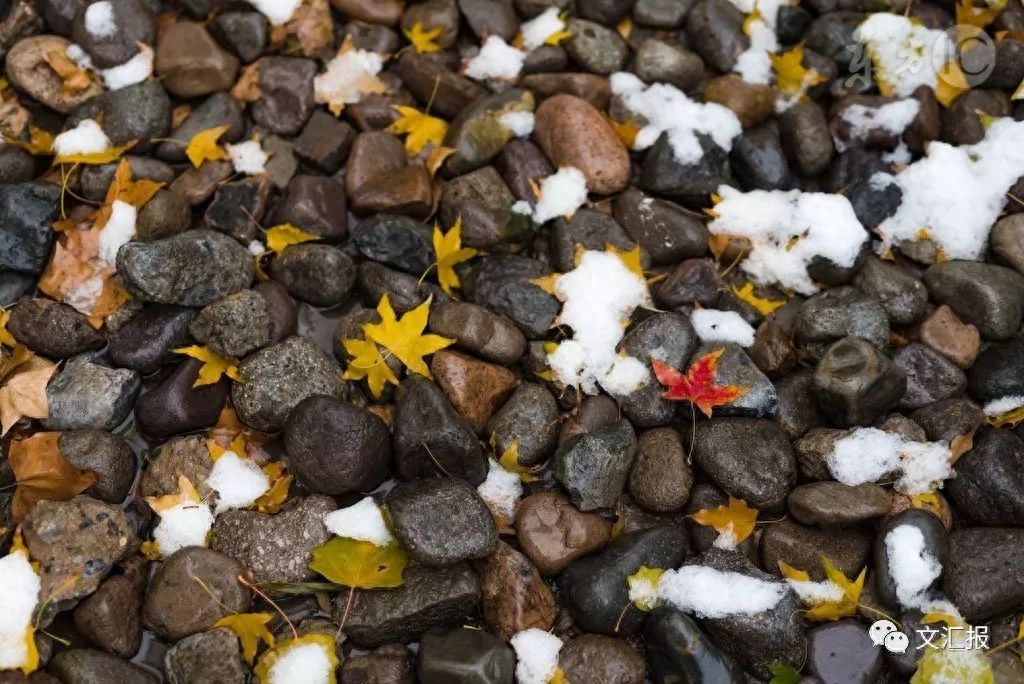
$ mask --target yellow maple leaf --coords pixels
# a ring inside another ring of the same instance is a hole
[[[794,568],[780,559],[777,563],[783,577],[796,581],[803,582],[810,582],[811,580],[809,574],[805,571]]]
[[[124,146],[115,146],[99,152],[89,153],[81,153],[55,156],[54,164],[68,164],[99,165],[108,164],[118,160],[130,147],[126,145]]]
[[[431,375],[423,357],[451,345],[454,340],[431,334],[423,334],[427,323],[432,297],[398,319],[385,292],[378,305],[377,310],[381,317],[381,322],[376,324],[363,324],[363,329],[367,338],[384,347],[404,364],[410,371],[429,378]]]
[[[665,569],[641,566],[638,570],[626,578],[633,604],[639,609],[646,612],[655,608],[657,588]]]
[[[825,77],[814,69],[808,69],[803,66],[804,48],[802,43],[785,52],[778,54],[768,54],[776,74],[776,88],[787,96],[803,96],[809,88],[824,82]]]
[[[963,93],[971,89],[958,61],[954,58],[946,62],[938,71],[935,92],[936,98],[944,107],[948,107]]]
[[[5,142],[20,147],[34,156],[49,155],[53,154],[52,147],[54,135],[50,132],[30,124],[28,127],[28,140],[24,141],[7,139]]]
[[[843,593],[839,600],[820,603],[812,607],[805,615],[807,619],[817,621],[825,621],[836,620],[854,615],[856,611],[866,574],[866,569],[862,570],[856,580],[851,581],[823,555],[822,560],[826,578],[840,588]]]
[[[225,627],[230,629],[237,635],[242,646],[243,653],[248,663],[252,665],[260,641],[264,642],[272,649],[275,644],[275,639],[272,633],[267,629],[267,624],[274,618],[272,613],[245,613],[229,615],[217,621],[213,626],[214,628]]]
[[[537,467],[524,466],[519,463],[518,444],[518,438],[514,438],[511,443],[498,460],[499,464],[504,470],[517,474],[522,482],[527,483],[536,481],[540,478],[535,474],[541,469]],[[496,445],[496,433],[491,436],[491,444],[493,450]]]
[[[0,308],[0,344],[2,344],[12,348],[16,346],[17,342],[8,330],[7,327],[10,317],[10,311],[6,309]]]
[[[399,135],[406,134],[405,147],[408,154],[412,156],[418,155],[428,144],[432,144],[436,147],[440,147],[448,130],[448,123],[442,119],[430,115],[410,106],[394,105],[393,109],[401,116],[385,130]]]
[[[403,548],[394,542],[384,546],[377,546],[371,542],[342,537],[336,537],[313,549],[309,568],[331,581],[355,589],[395,588],[405,583],[401,574],[410,561]]]
[[[282,254],[287,247],[311,241],[320,240],[318,236],[308,233],[290,223],[275,226],[266,230],[265,243],[268,249],[278,255]]]
[[[462,225],[462,220],[460,216],[447,234],[442,234],[440,228],[435,224],[432,237],[437,264],[438,278],[441,287],[447,294],[451,295],[453,289],[461,287],[460,278],[453,267],[472,258],[479,253],[476,249],[462,247],[461,235]]]
[[[397,386],[399,381],[381,353],[376,343],[369,339],[345,339],[341,342],[351,358],[342,377],[346,380],[356,380],[367,379],[368,385],[372,395],[375,399],[379,399],[386,384],[390,383]]]
[[[746,16],[743,22],[742,27],[743,33],[749,37],[751,37],[753,32],[755,22],[764,23],[763,16],[760,11],[757,1],[755,0],[753,7],[753,11]]]
[[[767,316],[771,314],[787,302],[784,300],[771,300],[757,296],[754,291],[754,284],[748,281],[742,288],[737,288],[735,284],[732,288],[733,293],[741,300],[750,305],[763,315]]]
[[[416,21],[410,29],[403,29],[403,33],[418,53],[432,53],[439,52],[442,48],[437,44],[436,39],[440,36],[443,31],[443,27],[437,27],[430,29],[425,29],[420,21]]]
[[[545,276],[538,277],[530,280],[529,282],[549,294],[555,296],[555,287],[558,280],[563,274],[559,273],[552,273]]]
[[[958,31],[963,32],[965,27],[983,28],[995,21],[1005,8],[1008,0],[997,0],[991,3],[986,3],[981,7],[975,6],[972,0],[957,0],[955,10],[955,24],[959,27]]]
[[[188,503],[201,504],[201,497],[189,478],[184,475],[178,475],[178,492],[174,494],[169,494],[156,497],[145,497],[145,500],[153,511],[159,515],[175,507],[184,503]]]
[[[230,451],[236,454],[240,458],[246,458],[247,451],[244,433],[239,432],[233,439],[227,448],[223,447],[214,439],[207,439],[208,450],[213,461],[217,462],[226,452]]]
[[[987,421],[989,425],[996,427],[1011,426],[1015,426],[1022,421],[1024,421],[1024,406],[1023,406],[989,417]]]
[[[220,356],[211,351],[208,347],[193,345],[192,346],[173,349],[174,353],[185,355],[203,362],[193,387],[198,387],[213,384],[219,381],[221,377],[225,375],[236,382],[244,382],[235,362]]]
[[[551,34],[544,39],[544,45],[557,46],[572,36],[571,31],[567,30],[566,25],[568,18],[568,13],[561,13],[559,16],[560,21],[562,22],[563,28]]]
[[[616,255],[629,271],[642,280],[644,279],[644,275],[641,263],[641,255],[639,243],[629,250],[622,250],[606,242],[605,247],[606,252]]]
[[[271,514],[276,514],[287,499],[293,478],[292,474],[286,474],[284,464],[279,461],[274,461],[264,465],[262,470],[272,484],[268,490],[254,501],[252,507],[260,513]]]
[[[729,496],[728,504],[719,506],[713,509],[703,509],[689,516],[699,524],[712,527],[721,534],[730,533],[735,539],[736,543],[742,542],[753,533],[759,511],[748,506],[745,501]]]
[[[185,150],[185,154],[195,168],[199,167],[207,160],[223,160],[231,158],[226,150],[218,144],[219,138],[231,127],[230,123],[201,131],[191,138]]]
[[[942,504],[936,493],[928,493],[918,494],[910,497],[912,506],[921,509],[929,510],[937,514],[942,511]]]

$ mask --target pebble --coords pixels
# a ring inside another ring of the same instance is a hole
[[[171,101],[163,86],[156,80],[149,80],[114,91],[102,93],[74,110],[65,124],[70,125],[83,118],[102,120],[104,131],[114,145],[126,145],[133,141],[146,141],[152,138],[162,138],[169,134],[171,122]]]
[[[776,418],[780,431],[788,440],[796,440],[805,434],[809,429],[824,422],[816,402],[806,401],[806,397],[813,394],[813,373],[807,369],[799,369],[791,374],[775,381],[778,401],[778,410]]]
[[[354,129],[346,122],[337,120],[325,111],[315,110],[304,126],[300,135],[295,141],[295,155],[302,161],[327,174],[333,174],[341,167],[347,158],[356,134]]]
[[[685,533],[680,527],[661,526],[622,535],[600,553],[574,561],[562,573],[557,582],[563,604],[580,630],[611,636],[628,636],[640,631],[647,614],[630,604],[626,578],[643,566],[659,568],[676,568],[686,556],[688,546]]]
[[[493,553],[473,564],[481,584],[481,610],[485,622],[494,635],[503,641],[508,641],[518,632],[532,627],[546,631],[553,627],[556,615],[556,604],[554,596],[536,568],[527,557],[504,542],[499,541]]]
[[[739,345],[731,343],[703,343],[693,355],[694,360],[724,348],[724,353],[720,356],[716,370],[716,382],[723,385],[733,385],[747,389],[745,394],[731,402],[717,407],[717,414],[724,416],[737,416],[757,418],[770,418],[777,412],[777,395],[774,385]],[[689,415],[684,407],[683,416]]]
[[[487,556],[493,552],[498,541],[497,528],[487,506],[473,487],[461,479],[449,477],[426,479],[400,483],[388,492],[384,503],[397,538],[412,559],[426,565],[442,566]]]
[[[637,0],[633,8],[633,16],[638,24],[654,28],[667,29],[676,29],[681,27],[687,14],[692,6],[692,2],[679,2],[675,0]]]
[[[194,634],[183,639],[167,650],[164,659],[164,668],[168,684],[201,684],[205,682],[216,682],[220,684],[242,684],[246,681],[247,673],[243,663],[237,635],[230,629],[222,627]]]
[[[628,489],[630,494],[639,504],[656,513],[667,513],[681,508],[689,498],[694,477],[692,468],[687,459],[686,452],[681,439],[676,431],[670,428],[656,428],[642,433],[637,440],[636,455],[628,476]]]
[[[179,234],[189,229],[191,220],[191,212],[188,203],[178,193],[168,190],[161,189],[139,210],[136,225],[136,239],[143,241],[153,241],[171,237]]]
[[[717,301],[724,284],[714,263],[702,258],[686,259],[676,265],[654,290],[654,295],[658,302],[669,308],[678,309],[694,306],[694,301],[702,307],[712,307]]]
[[[373,491],[390,475],[391,447],[387,424],[367,409],[351,405],[336,397],[319,395],[306,398],[290,412],[284,426],[284,441],[291,470],[299,481],[312,491],[338,496],[353,491]]]
[[[482,434],[494,413],[504,404],[514,391],[519,381],[513,372],[502,366],[483,362],[459,352],[444,350],[434,353],[430,367],[431,373],[455,409],[477,434]]]
[[[226,182],[218,187],[203,217],[205,224],[209,227],[229,235],[242,243],[248,243],[255,239],[258,222],[263,220],[269,197],[270,184],[268,179],[263,177],[250,177],[240,181]]]
[[[962,370],[926,345],[918,343],[911,343],[898,351],[893,358],[894,365],[903,370],[907,378],[906,392],[899,404],[901,408],[911,410],[924,407],[932,403],[961,395],[967,389],[967,380]]]
[[[441,32],[435,40],[436,44],[443,49],[448,49],[453,47],[458,36],[460,16],[459,7],[454,0],[430,0],[407,8],[402,18],[401,25],[403,31],[409,31],[418,21],[424,29],[433,30],[440,28]]]
[[[300,132],[315,109],[314,92],[314,79],[317,73],[317,64],[312,60],[295,57],[263,57],[257,63],[260,97],[252,104],[251,113],[254,122],[275,134],[293,136]]]
[[[86,317],[69,306],[44,298],[23,298],[11,309],[7,327],[8,332],[18,341],[37,353],[50,357],[63,359],[103,347],[106,342],[102,333],[93,328]]]
[[[693,354],[698,344],[697,336],[688,317],[674,312],[667,312],[652,316],[629,331],[619,345],[619,351],[638,359],[646,365],[654,358],[675,368],[683,368]],[[677,404],[663,398],[664,388],[653,377],[649,377],[646,383],[634,392],[619,398],[622,413],[637,427],[649,427],[669,424],[676,416]]]
[[[609,541],[613,523],[597,514],[584,513],[572,505],[568,497],[558,492],[548,491],[529,495],[517,505],[515,524],[517,540],[522,550],[545,576],[557,574],[573,561],[600,549]]]
[[[216,15],[210,25],[210,29],[217,41],[232,51],[240,60],[244,64],[254,61],[265,49],[268,39],[268,22],[259,12],[240,12],[231,11],[221,13]]]
[[[432,110],[442,117],[450,119],[456,116],[473,101],[485,95],[487,91],[477,83],[448,69],[434,56],[413,51],[406,51],[399,60],[398,72],[406,88],[422,103],[433,101]]]
[[[702,154],[700,161],[685,165],[677,159],[666,133],[661,135],[648,152],[641,167],[637,186],[655,195],[666,195],[687,204],[699,204],[701,196],[708,194],[723,184],[736,185],[730,166],[729,153],[702,134],[697,136]]]
[[[933,299],[938,303],[947,305],[965,322],[975,325],[983,338],[997,340],[1007,339],[1017,333],[1024,315],[1024,276],[1010,269],[992,264],[979,262],[951,261],[929,267],[924,276],[924,281]]]
[[[181,474],[189,479],[204,499],[214,495],[205,482],[212,469],[213,464],[205,438],[199,434],[172,438],[155,448],[148,456],[147,466],[143,471],[139,489],[142,497],[155,497],[178,493],[178,478]]]
[[[685,28],[688,41],[693,50],[699,54],[709,66],[720,72],[727,73],[732,71],[740,55],[749,48],[750,41],[743,31],[744,14],[727,0],[701,0],[694,4],[687,15]]]
[[[364,682],[382,682],[398,684],[414,684],[414,658],[406,647],[400,644],[386,644],[364,655],[352,655],[345,659],[341,672],[341,684],[360,684]],[[483,633],[475,629],[474,633]],[[420,649],[424,643],[421,639]]]
[[[470,302],[510,318],[529,339],[543,339],[560,311],[560,306],[556,298],[528,281],[551,273],[541,262],[517,255],[495,255],[481,258],[463,281],[463,290]]]
[[[613,30],[600,24],[582,19],[569,18],[567,29],[571,35],[565,42],[564,46],[570,58],[586,72],[607,76],[622,69],[629,55],[628,44]]]
[[[606,684],[642,684],[645,680],[646,666],[643,658],[624,640],[596,634],[583,634],[566,643],[559,652],[558,662],[568,681],[589,682],[602,682]]]
[[[203,363],[196,359],[187,359],[180,364],[159,384],[140,396],[135,406],[135,420],[140,430],[148,436],[159,439],[211,426],[216,423],[228,395],[230,382],[226,377],[213,384],[194,387]]]
[[[198,97],[230,89],[235,81],[239,66],[238,59],[220,47],[202,24],[188,21],[178,21],[171,24],[161,33],[156,43],[154,66],[154,71],[166,89],[175,96],[186,98]]]
[[[513,684],[516,661],[514,653],[510,647],[486,631],[467,627],[460,627],[449,630],[436,629],[425,632],[420,642],[417,670],[417,680],[422,684],[471,684],[476,682],[492,684]]]
[[[269,271],[272,278],[284,284],[290,294],[296,298],[319,307],[328,307],[340,304],[349,293],[356,281],[356,269],[354,263],[344,252],[332,246],[323,244],[301,244],[288,247],[284,253],[271,262]]]
[[[82,90],[76,93],[65,90],[63,80],[49,66],[45,59],[47,54],[54,51],[65,52],[71,42],[62,37],[50,35],[38,35],[24,38],[16,43],[6,55],[5,72],[11,83],[26,92],[31,98],[60,113],[66,114],[78,106],[101,93],[103,87],[94,81]]]
[[[759,556],[761,568],[774,575],[780,575],[778,561],[783,561],[791,566],[806,571],[816,582],[826,579],[822,561],[823,556],[827,558],[848,577],[855,578],[865,565],[870,555],[873,537],[869,528],[862,526],[824,528],[804,526],[787,519],[766,526],[761,533]]]
[[[950,534],[948,564],[945,568],[944,590],[970,624],[977,624],[1002,613],[1018,610],[1024,603],[1024,531],[1016,528],[992,527],[963,527]]]
[[[569,219],[561,218],[555,219],[553,230],[549,239],[551,255],[554,267],[561,272],[567,272],[575,268],[575,257],[578,246],[590,250],[602,250],[607,245],[612,245],[618,249],[627,251],[633,249],[634,243],[614,218],[598,211],[587,209],[580,209]]]
[[[831,479],[831,475],[826,462],[827,455],[833,451],[837,441],[851,434],[852,430],[846,430],[821,427],[814,427],[809,430],[793,444],[800,475],[807,479],[818,481]]]
[[[938,402],[911,413],[912,420],[924,429],[928,440],[934,441],[943,440],[949,441],[958,436],[970,433],[985,424],[986,417],[980,407],[968,398],[962,397]]]
[[[227,93],[219,92],[210,95],[192,109],[186,118],[172,130],[171,139],[160,143],[156,150],[158,156],[170,162],[186,160],[185,150],[187,146],[183,141],[189,141],[197,134],[210,128],[227,125],[228,129],[219,137],[219,142],[230,143],[238,142],[246,130],[241,105]]]
[[[875,681],[882,673],[884,665],[883,650],[876,647],[868,633],[860,623],[851,619],[844,619],[831,623],[823,624],[808,631],[808,656],[807,667],[810,672],[824,682],[852,682],[865,683]]]
[[[364,257],[387,265],[418,277],[429,269],[435,258],[433,248],[431,231],[423,224],[409,217],[400,215],[379,214],[365,219],[352,229],[351,242]]]
[[[629,237],[636,241],[651,258],[652,265],[671,265],[686,259],[703,256],[707,247],[709,235],[703,223],[674,203],[654,198],[634,188],[629,188],[615,198],[613,215]]]
[[[477,99],[452,120],[443,142],[444,146],[456,150],[446,161],[444,167],[450,173],[460,176],[480,168],[492,161],[509,141],[514,138],[514,133],[500,122],[501,115],[518,112],[534,113],[535,103],[532,93],[514,88],[510,88],[496,94]]]
[[[925,510],[917,508],[910,508],[886,520],[879,530],[875,539],[874,556],[875,586],[879,597],[886,605],[899,606],[895,581],[892,575],[885,537],[896,528],[905,525],[916,527],[922,534],[926,551],[945,569],[949,564],[951,557],[947,532],[940,519],[935,515]],[[949,596],[963,612],[966,618],[970,620],[964,608],[954,596]]]
[[[493,163],[516,201],[528,201],[533,207],[538,199],[531,181],[537,178],[543,178],[551,175],[556,171],[538,146],[529,140],[515,139],[507,143]]]
[[[240,421],[259,430],[272,431],[280,429],[291,410],[305,398],[315,395],[343,396],[345,391],[337,365],[332,358],[307,338],[293,336],[276,345],[264,348],[246,358],[238,367],[245,383],[233,383],[231,397]]]
[[[365,647],[373,647],[388,643],[406,641],[419,635],[428,629],[457,623],[478,604],[481,595],[479,581],[467,564],[458,564],[445,567],[413,566],[403,573],[404,584],[396,589],[385,591],[357,591],[346,621],[346,633],[355,643]],[[335,614],[339,616],[345,611],[347,597],[343,595],[334,600]]]
[[[47,264],[53,235],[51,224],[57,218],[59,190],[56,186],[34,183],[0,184],[0,268],[35,275],[41,273]]]
[[[802,346],[815,358],[821,358],[826,349],[836,340],[850,336],[865,340],[881,351],[887,351],[889,344],[889,327],[887,313],[877,300],[850,286],[842,286],[826,290],[805,300],[799,310],[796,326],[796,335]]]
[[[273,224],[292,224],[305,231],[328,241],[339,241],[347,236],[346,206],[344,189],[339,181],[326,177],[299,174],[292,178],[277,204],[273,217]]]
[[[62,682],[77,684],[98,684],[102,682],[118,682],[122,684],[157,684],[160,680],[153,674],[135,665],[113,655],[84,647],[58,652],[48,666],[48,670]],[[35,681],[35,677],[26,681]]]
[[[70,360],[53,376],[46,388],[49,416],[42,423],[47,430],[70,430],[86,428],[112,430],[121,424],[130,413],[141,388],[141,380],[137,372],[127,369],[116,369],[95,363],[87,356],[78,356]]]
[[[813,377],[814,392],[821,410],[833,423],[844,426],[861,425],[870,425],[898,403],[906,392],[907,380],[905,372],[865,340],[855,337],[845,337],[828,347],[819,362]]]
[[[252,599],[251,592],[236,579],[245,572],[243,565],[236,559],[203,547],[184,547],[162,561],[150,581],[142,611],[142,619],[145,626],[161,637],[175,641],[210,628],[220,619],[230,614],[247,612]]]
[[[139,299],[156,303],[198,307],[205,306],[247,287],[252,282],[254,274],[253,259],[243,246],[223,234],[207,230],[195,230],[153,242],[129,242],[118,252],[117,270],[128,290]]]
[[[570,95],[581,98],[600,110],[608,109],[611,98],[611,89],[608,79],[595,74],[583,73],[556,73],[552,74],[531,74],[523,77],[520,84],[524,88],[531,90],[539,100],[545,100],[560,94]]]
[[[439,474],[463,478],[475,486],[483,482],[487,472],[487,463],[473,429],[455,410],[441,388],[423,376],[411,375],[399,386],[395,416],[392,426],[392,442],[397,472],[404,480]]]
[[[34,506],[21,524],[21,531],[31,558],[39,564],[41,594],[48,597],[47,604],[40,609],[38,619],[40,624],[48,624],[59,611],[69,607],[79,600],[94,593],[114,565],[132,553],[136,546],[135,530],[129,518],[119,507],[101,502],[88,496],[80,495],[68,501],[41,501]],[[83,572],[83,567],[89,569],[88,573]]]
[[[949,481],[944,490],[958,513],[966,520],[978,525],[993,526],[1024,526],[1024,443],[1010,431],[1004,429],[986,428],[975,434],[972,448],[956,462],[956,477]]]
[[[440,302],[448,299],[439,287],[432,284],[424,284],[415,276],[390,269],[377,263],[365,261],[359,265],[357,277],[359,285],[369,301],[378,301],[386,293],[389,297],[390,302],[397,315],[407,313],[426,301],[430,297]]]
[[[949,306],[941,305],[920,325],[919,334],[922,342],[960,367],[965,369],[971,367],[979,351],[981,340],[979,331],[973,324],[965,323],[959,319]]]
[[[257,284],[252,288],[264,298],[270,320],[269,344],[279,344],[297,332],[298,318],[296,303],[289,295],[286,288],[280,283],[273,281],[264,281]]]
[[[265,299],[253,290],[242,290],[203,308],[191,323],[189,329],[194,338],[215,353],[223,357],[240,358],[260,348],[268,342],[270,321]]]
[[[613,508],[624,490],[636,449],[636,438],[633,428],[627,420],[621,420],[612,425],[574,436],[559,446],[555,459],[555,477],[566,489],[574,505],[584,512]]]
[[[911,324],[923,318],[927,311],[928,293],[923,283],[898,265],[869,255],[851,283],[881,305],[891,323],[901,325]]]
[[[892,505],[892,495],[881,486],[870,484],[852,486],[830,481],[807,483],[796,487],[790,493],[787,499],[787,507],[793,518],[803,525],[827,527],[851,525],[887,515]]]
[[[634,68],[637,76],[648,83],[662,82],[670,84],[681,90],[689,90],[706,76],[703,62],[698,55],[672,43],[650,37],[639,45],[634,60]]]
[[[991,250],[1000,260],[1018,272],[1024,274],[1024,249],[1021,244],[1024,240],[1024,217],[1018,214],[1012,214],[1001,219],[994,224],[989,238]],[[1019,42],[1014,44],[1023,47]]]
[[[381,131],[360,133],[354,140],[346,167],[345,182],[346,193],[353,212],[358,215],[386,213],[404,214],[420,219],[426,218],[433,210],[433,193],[429,174],[422,165],[410,165],[403,145],[396,137]]]
[[[584,99],[571,95],[554,95],[543,102],[537,109],[535,121],[534,137],[552,163],[558,167],[571,166],[580,170],[586,178],[588,190],[598,194],[611,194],[623,189],[629,180],[630,169],[628,152],[618,136],[596,108]]]
[[[428,321],[429,330],[434,333],[454,340],[454,346],[493,362],[504,364],[511,364],[519,360],[526,351],[526,338],[507,317],[492,312],[485,308],[468,302],[452,301],[440,304],[431,308]]]
[[[85,599],[73,610],[74,625],[91,645],[122,658],[130,658],[138,652],[142,640],[141,607],[141,587],[123,574],[110,577],[101,584],[95,593]]]
[[[646,661],[653,681],[667,682],[675,680],[684,681],[688,678],[702,682],[714,682],[718,684],[745,684],[747,676],[737,662],[718,648],[689,616],[671,607],[657,607],[651,613],[644,632]]]
[[[762,123],[772,114],[774,106],[774,93],[769,86],[749,83],[737,75],[730,74],[711,79],[704,87],[703,94],[705,101],[723,105],[734,113],[745,130],[750,129]],[[779,134],[775,131],[777,139]]]
[[[1018,370],[1024,362],[1024,341],[1017,336],[1005,342],[988,345],[967,372],[970,397],[982,405],[1004,397],[1024,394],[1024,379]]]
[[[68,430],[58,438],[58,448],[62,456],[77,468],[94,471],[98,478],[97,482],[88,488],[84,493],[107,503],[120,504],[125,500],[135,479],[136,462],[135,455],[129,443],[123,438],[98,429]]]
[[[721,418],[707,423],[698,430],[693,452],[696,463],[721,487],[734,496],[746,500],[753,508],[775,510],[780,508],[796,477],[796,464],[792,449],[772,422],[748,418]]]
[[[323,516],[337,509],[336,501],[324,495],[313,494],[271,516],[248,510],[231,510],[218,515],[211,531],[210,543],[212,549],[238,561],[255,576],[255,582],[302,582],[314,579],[318,575],[307,567],[312,559],[312,550],[330,539],[331,535],[322,522]]]
[[[503,243],[523,243],[532,237],[532,224],[529,218],[511,211],[510,207],[514,204],[514,197],[502,178],[494,167],[486,166],[454,179],[446,185],[441,195],[440,216],[443,224],[454,225],[459,219],[464,217],[462,237],[464,246],[483,249],[504,248]]]

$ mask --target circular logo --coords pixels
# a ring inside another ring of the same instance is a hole
[[[939,77],[949,85],[959,88],[977,87],[987,79],[994,69],[996,60],[996,43],[983,29],[970,25],[957,25],[945,30],[931,52],[932,65]]]

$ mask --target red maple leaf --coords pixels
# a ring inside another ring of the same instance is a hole
[[[667,399],[677,401],[688,401],[697,406],[710,419],[714,407],[732,402],[747,393],[748,389],[733,385],[714,385],[717,374],[716,366],[725,349],[718,349],[702,356],[692,363],[685,375],[680,371],[652,358],[652,367],[658,381],[668,389],[662,396]]]

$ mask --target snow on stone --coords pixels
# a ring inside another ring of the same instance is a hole
[[[514,111],[503,114],[499,119],[500,124],[508,129],[518,138],[525,138],[532,134],[534,127],[534,115],[532,112]]]
[[[917,442],[874,428],[858,428],[851,434],[836,442],[832,451],[826,457],[826,462],[833,477],[838,481],[851,486],[874,482],[896,474],[899,478],[895,484],[895,489],[910,496],[931,492],[942,485],[943,481],[955,475],[948,446],[940,442]]]
[[[532,216],[533,212],[533,208],[529,202],[525,200],[521,200],[514,203],[511,208],[511,212],[521,215],[528,216]]]
[[[75,127],[67,130],[56,136],[53,142],[52,149],[57,156],[65,156],[79,154],[93,154],[108,150],[111,146],[111,142],[98,123],[92,119],[84,119]]]
[[[912,161],[913,157],[912,153],[905,141],[901,140],[895,149],[882,153],[882,160],[888,163],[903,166],[908,164]],[[872,176],[883,175],[891,175],[878,172]]]
[[[889,574],[893,580],[899,602],[904,608],[919,608],[926,602],[928,589],[942,572],[942,566],[938,559],[930,553],[925,543],[923,534],[917,526],[904,524],[896,527],[887,533],[884,541],[888,559]]]
[[[630,602],[641,606],[650,607],[656,606],[661,602],[661,598],[659,594],[659,585],[653,583],[646,577],[631,578],[628,583]]]
[[[521,482],[518,474],[505,470],[496,460],[490,458],[488,474],[484,482],[478,486],[477,491],[493,514],[511,524],[515,518],[515,506],[522,494]]]
[[[768,85],[772,83],[774,71],[770,56],[778,50],[779,46],[774,28],[763,19],[754,19],[746,23],[751,45],[738,57],[734,70],[746,82],[755,84]]]
[[[466,76],[475,80],[495,79],[500,80],[514,80],[520,75],[525,57],[525,53],[507,44],[500,36],[491,34],[483,44],[478,54],[466,62],[464,72]]]
[[[247,249],[251,255],[256,256],[262,255],[267,251],[266,247],[262,241],[256,240],[251,240],[247,246]]]
[[[718,146],[727,151],[731,149],[733,139],[741,133],[742,128],[735,114],[729,109],[716,103],[701,103],[692,100],[674,86],[658,83],[647,86],[633,74],[620,72],[611,76],[612,90],[629,110],[642,117],[647,123],[637,134],[634,149],[640,150],[647,149],[655,143],[662,133],[667,133],[669,142],[678,161],[684,165],[698,162],[703,154],[697,135],[702,134],[708,137]]]
[[[691,320],[698,335],[704,342],[732,342],[744,347],[753,346],[755,331],[737,312],[711,309],[695,309],[691,315]]]
[[[282,25],[288,22],[296,10],[301,4],[303,0],[248,0],[250,4],[266,17],[271,24],[275,26]]]
[[[922,229],[941,248],[946,258],[977,260],[983,257],[991,229],[1003,208],[1006,193],[1017,179],[1024,174],[1024,123],[1007,118],[998,118],[990,125],[983,140],[974,145],[954,146],[938,141],[929,144],[926,156],[907,167],[895,176],[895,181],[902,191],[902,201],[896,212],[877,227],[882,239],[880,253],[902,240],[917,240]]]
[[[839,601],[843,597],[844,593],[842,588],[830,580],[818,581],[803,581],[786,578],[786,581],[804,603],[810,605],[817,605],[822,603]]]
[[[898,101],[887,103],[879,107],[871,107],[860,104],[854,104],[841,109],[841,119],[850,125],[850,137],[855,140],[865,140],[872,131],[880,129],[897,136],[901,135],[913,121],[920,109],[920,102],[913,98],[907,98]]]
[[[259,141],[255,140],[250,140],[237,144],[227,144],[225,148],[229,155],[235,171],[248,175],[256,175],[265,172],[265,165],[270,157],[263,149]]]
[[[789,589],[785,583],[765,580],[730,571],[721,571],[707,566],[689,565],[676,570],[668,570],[663,574],[659,583],[659,593],[662,598],[684,612],[690,613],[700,618],[720,618],[738,615],[753,615],[773,609]]]
[[[206,546],[208,535],[214,520],[214,516],[208,505],[189,500],[171,507],[160,514],[159,522],[153,532],[153,536],[161,555],[165,557],[184,547],[193,546]]]
[[[118,90],[144,81],[150,77],[153,71],[154,52],[148,45],[141,45],[138,53],[126,62],[120,65],[107,69],[101,70],[100,73],[108,89],[113,90]]]
[[[114,7],[108,0],[102,0],[87,6],[84,17],[85,30],[94,38],[103,39],[113,37],[118,31]]]
[[[573,167],[562,167],[554,174],[541,181],[541,195],[533,211],[533,219],[536,223],[541,224],[560,216],[569,216],[575,213],[587,200],[586,178],[580,170]]]
[[[558,655],[563,642],[556,636],[538,628],[530,628],[514,634],[510,641],[517,657],[516,680],[518,684],[547,684],[558,668]]]
[[[66,52],[67,57],[73,61],[79,68],[87,71],[91,71],[95,70],[92,60],[88,53],[78,44],[73,43],[68,45]]]
[[[544,45],[548,38],[566,29],[566,23],[561,19],[559,8],[553,5],[533,19],[522,24],[521,29],[524,50],[528,52]]]
[[[984,405],[983,410],[986,416],[996,416],[1016,409],[1024,406],[1024,395],[1009,395],[989,402]]]
[[[886,13],[873,13],[856,28],[853,35],[854,39],[865,46],[876,73],[876,80],[891,87],[893,95],[908,97],[922,84],[934,89],[938,81],[938,69],[955,53],[955,47],[945,32],[928,28],[915,19],[902,15]],[[865,59],[863,65],[857,63],[850,69],[855,70],[869,66]]]
[[[21,550],[7,555],[0,559],[0,644],[0,670],[15,669],[19,668],[27,662],[29,656],[26,638],[27,631],[32,624],[33,613],[38,602],[41,586],[39,577],[34,570],[25,551]]]
[[[284,651],[269,670],[269,684],[326,684],[333,680],[334,667],[323,645],[316,643],[305,643],[292,646]]]
[[[727,550],[735,550],[739,542],[735,533],[733,522],[729,522],[723,531],[717,534],[712,545],[716,548]]]
[[[136,230],[137,209],[132,205],[121,200],[114,200],[111,209],[111,214],[106,224],[99,233],[98,243],[100,260],[112,268],[116,263],[116,257],[119,249],[134,237]]]
[[[319,103],[330,103],[334,105],[354,104],[360,101],[366,93],[360,88],[360,84],[375,82],[384,65],[383,55],[367,50],[357,49],[339,53],[327,63],[326,71],[316,76],[314,80],[315,100]]]
[[[218,514],[227,510],[245,508],[249,506],[270,489],[271,484],[266,474],[250,458],[242,457],[232,451],[226,451],[217,459],[205,483],[218,494],[217,505],[214,513]]]
[[[818,256],[842,267],[851,267],[869,236],[858,220],[848,199],[841,195],[809,192],[756,190],[745,192],[726,186],[719,186],[718,193],[722,200],[713,207],[716,217],[707,227],[712,234],[748,238],[753,246],[751,251],[740,267],[760,284],[778,284],[806,295],[812,294],[819,289],[807,273],[807,267]]]
[[[637,359],[619,354],[615,349],[624,334],[623,324],[637,306],[651,305],[646,282],[627,268],[620,258],[612,253],[592,250],[583,252],[578,267],[559,277],[554,284],[554,294],[564,304],[558,321],[573,331],[572,339],[562,341],[547,358],[550,368],[567,388],[578,385],[586,394],[597,394],[599,385],[613,395],[622,396],[635,390],[649,378],[647,367]]]
[[[369,542],[377,546],[386,546],[395,541],[385,522],[380,508],[371,497],[366,497],[354,505],[331,512],[324,516],[324,523],[328,530],[337,536]]]

